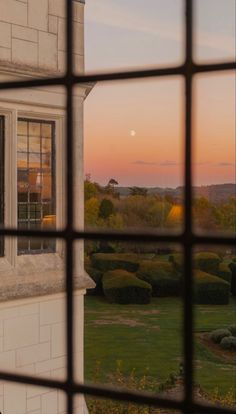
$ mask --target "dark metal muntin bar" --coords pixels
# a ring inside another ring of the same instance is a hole
[[[86,240],[101,240],[132,241],[138,241],[141,243],[146,243],[153,241],[164,243],[183,243],[184,239],[184,234],[163,234],[146,231],[142,232],[138,231],[120,232],[114,231],[78,231],[72,230],[71,237],[75,240],[83,239]],[[5,228],[6,229],[0,229],[0,236],[3,235],[10,237],[26,236],[29,237],[41,237],[65,239],[67,235],[67,230],[34,230],[26,229],[22,230]],[[235,245],[236,241],[236,237],[232,236],[226,236],[218,234],[219,235],[193,235],[190,243],[192,246],[196,244],[207,245],[207,244],[220,245]]]
[[[100,397],[107,399],[114,399],[118,401],[134,402],[138,404],[154,406],[162,408],[182,410],[185,403],[184,401],[177,401],[172,399],[162,398],[156,395],[146,392],[128,391],[121,389],[90,384],[82,384],[43,378],[16,374],[11,374],[4,372],[0,372],[0,377],[7,381],[46,387],[52,389],[59,389],[67,393],[70,392],[74,394],[81,394]],[[205,405],[197,403],[193,403],[192,410],[191,412],[195,412],[199,414],[203,413],[216,414],[234,414],[234,409]]]
[[[72,75],[72,81],[74,85],[79,84],[93,82],[106,81],[127,80],[152,77],[179,76],[184,74],[184,65],[176,66],[171,67],[147,69],[133,70],[127,70],[120,72],[116,72],[81,75]],[[66,82],[66,76],[52,78],[44,77],[25,81],[0,82],[0,90],[26,88],[46,86],[65,86]],[[197,64],[193,62],[193,66],[192,68],[193,74],[223,71],[231,71],[236,69],[236,63],[232,61],[230,62],[221,62],[201,64]]]
[[[184,313],[183,317],[184,341],[184,413],[188,414],[193,412],[193,325],[193,283],[192,260],[192,170],[191,166],[192,154],[192,82],[193,74],[192,70],[193,56],[193,9],[192,0],[185,0],[186,13],[185,18],[185,44],[186,52],[185,75],[185,174],[185,204],[184,219],[185,223],[184,238],[184,305],[183,309]]]
[[[17,81],[0,83],[0,90],[60,85],[66,87],[67,97],[67,192],[66,196],[67,204],[67,224],[65,230],[51,231],[6,229],[0,229],[0,235],[12,237],[21,236],[59,238],[65,239],[66,245],[66,286],[67,298],[66,302],[67,322],[66,336],[67,348],[67,377],[66,381],[49,380],[41,378],[0,372],[0,378],[5,380],[14,382],[60,389],[67,393],[67,414],[73,414],[73,397],[78,393],[140,404],[145,404],[164,408],[181,410],[185,413],[209,413],[230,414],[234,412],[230,409],[199,404],[193,401],[193,308],[192,297],[193,284],[192,265],[192,249],[195,244],[235,245],[236,238],[231,236],[211,235],[206,236],[193,234],[192,225],[192,178],[191,173],[192,137],[192,85],[193,77],[198,73],[229,71],[236,69],[236,62],[196,64],[193,60],[193,0],[185,0],[186,12],[186,59],[183,65],[171,67],[134,70],[111,73],[92,74],[75,76],[73,72],[73,4],[72,0],[66,0],[67,18],[67,70],[65,76],[52,78],[45,77],[24,81]],[[183,76],[185,80],[185,219],[184,234],[158,234],[151,232],[102,232],[75,231],[73,219],[74,215],[73,177],[74,172],[73,151],[74,134],[73,127],[73,87],[77,84],[92,82],[114,81],[138,79],[153,77],[178,76]],[[74,383],[73,359],[73,242],[78,239],[92,239],[130,241],[134,240],[144,244],[153,241],[164,243],[178,243],[184,248],[185,260],[184,324],[185,391],[184,401],[176,401],[169,399],[163,399],[158,396],[142,392],[134,392],[96,385],[78,384]]]
[[[66,45],[67,49],[66,60],[67,66],[65,83],[67,100],[66,107],[66,172],[67,176],[66,183],[66,237],[66,337],[67,359],[67,383],[72,384],[74,380],[74,361],[73,357],[74,333],[73,318],[74,314],[73,281],[73,250],[74,206],[73,185],[74,163],[73,148],[74,148],[73,111],[73,48],[74,44],[73,21],[73,0],[67,0],[65,4],[66,10]],[[73,400],[74,395],[70,386],[67,391],[67,414],[73,414]]]

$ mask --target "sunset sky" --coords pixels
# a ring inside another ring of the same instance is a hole
[[[177,77],[154,79],[103,83],[96,85],[86,100],[85,109],[85,172],[91,174],[92,179],[105,185],[112,176],[122,185],[174,187],[183,184],[184,115],[183,110],[184,99],[183,78]],[[182,0],[86,0],[85,12],[85,48],[87,72],[102,71],[147,67],[173,65],[180,64],[184,60],[183,23],[184,10]],[[195,93],[194,142],[195,152],[194,161],[195,185],[235,182],[235,73],[203,75],[196,77],[194,88]],[[196,5],[196,15],[195,58],[202,61],[210,60],[235,59],[235,0],[197,0]]]

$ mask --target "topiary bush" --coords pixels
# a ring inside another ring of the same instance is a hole
[[[229,337],[225,337],[221,340],[220,345],[223,349],[232,350],[236,351],[236,337],[232,336],[227,336]]]
[[[218,254],[210,252],[199,252],[201,253],[196,253],[194,256],[194,266],[195,268],[208,273],[217,275],[217,273],[219,270],[219,266],[221,262],[221,259]]]
[[[85,269],[88,274],[93,280],[96,284],[95,288],[87,290],[87,295],[92,295],[103,296],[103,289],[102,284],[103,272],[99,271],[99,270],[92,267],[86,267]]]
[[[219,269],[217,273],[217,277],[218,276],[225,280],[231,284],[232,273],[230,269],[228,264],[224,262],[223,262],[219,264]]]
[[[92,266],[95,268],[104,272],[110,271],[111,270],[122,269],[126,270],[130,272],[135,272],[137,271],[139,266],[138,255],[130,253],[120,253],[116,254],[112,253],[96,253],[98,254],[93,254],[91,258]]]
[[[152,289],[151,285],[146,282],[139,279],[134,274],[122,269],[116,269],[118,270],[109,271],[104,274],[103,279],[103,290],[105,295],[109,301],[113,303],[124,304],[145,304],[150,303]]]
[[[231,333],[232,336],[236,337],[236,324],[232,324],[234,325],[230,325],[228,328],[228,329]]]
[[[194,291],[194,297],[195,303],[200,304],[215,304],[213,305],[227,304],[229,303],[230,285],[229,283],[222,279],[217,276],[214,276],[207,273],[199,270],[195,270],[195,275],[194,280],[195,278]]]
[[[177,271],[183,273],[184,269],[184,261],[183,254],[179,253],[174,253],[170,255],[169,256],[169,260],[174,266]]]
[[[141,279],[149,283],[152,287],[153,296],[163,297],[168,296],[179,296],[181,293],[181,278],[179,274],[175,269],[172,263],[166,262],[146,260],[142,262],[141,261],[137,276]]]
[[[231,262],[229,265],[229,269],[230,268],[232,274],[231,279],[231,291],[232,295],[236,296],[236,264],[235,262]]]
[[[229,329],[217,329],[213,331],[212,331],[210,335],[210,339],[214,342],[216,343],[220,343],[223,338],[231,336],[231,331],[230,333]]]

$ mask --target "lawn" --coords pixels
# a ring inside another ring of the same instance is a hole
[[[182,309],[181,300],[177,298],[153,298],[150,305],[124,305],[110,304],[103,298],[87,296],[85,300],[85,376],[87,380],[94,380],[94,372],[97,361],[101,364],[102,382],[109,382],[109,375],[115,372],[118,361],[122,361],[122,366],[125,373],[129,374],[135,368],[136,375],[141,377],[147,369],[150,377],[161,383],[167,379],[170,374],[179,371],[179,365],[182,358]],[[205,391],[212,392],[217,386],[220,392],[224,394],[235,385],[235,365],[233,361],[226,362],[201,343],[197,336],[201,332],[206,332],[218,328],[226,327],[235,322],[236,301],[232,299],[229,305],[221,306],[195,306],[195,324],[196,338],[195,342],[196,380]]]

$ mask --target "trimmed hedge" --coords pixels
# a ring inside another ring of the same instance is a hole
[[[98,254],[93,254],[91,258],[92,264],[93,267],[104,272],[106,272],[111,270],[122,269],[126,270],[130,272],[136,272],[139,266],[138,257],[139,256],[135,254],[125,253],[113,254],[115,253],[96,253]]]
[[[153,296],[161,297],[172,296],[179,296],[181,293],[181,278],[175,269],[172,263],[166,262],[146,260],[146,261],[141,262],[137,275],[141,279],[149,283],[152,287]]]
[[[231,282],[231,291],[232,295],[236,296],[236,264],[235,262],[231,262],[229,266],[230,269],[232,273]]]
[[[194,266],[195,268],[208,273],[212,274],[216,274],[219,270],[219,266],[222,260],[221,259],[216,253],[208,252],[199,252],[201,253],[196,253],[194,256]]]
[[[169,262],[173,263],[174,266],[177,271],[183,273],[184,269],[184,263],[183,254],[181,253],[174,253],[169,256]]]
[[[103,279],[103,290],[105,295],[109,301],[113,303],[124,304],[145,304],[150,303],[151,297],[152,289],[151,285],[137,278],[134,274],[122,269],[116,269],[118,270],[109,271],[104,274]]]
[[[232,324],[234,325],[230,325],[228,328],[228,329],[231,333],[231,335],[236,337],[236,324]]]
[[[231,284],[231,282],[232,274],[228,264],[224,262],[222,263],[220,263],[218,273],[217,271],[217,276],[225,280]]]
[[[214,342],[216,343],[220,343],[221,342],[223,338],[232,336],[231,335],[231,331],[230,333],[229,329],[219,329],[212,331],[210,335],[210,339]]]
[[[220,345],[223,349],[232,350],[236,351],[236,337],[232,336],[228,336],[230,337],[225,337],[221,340]]]
[[[87,295],[92,295],[103,296],[102,280],[103,276],[103,272],[102,272],[97,269],[90,267],[86,267],[85,269],[88,274],[93,280],[96,284],[96,287],[92,289],[88,289],[87,291]]]
[[[213,305],[227,304],[229,303],[230,285],[229,283],[222,279],[217,276],[214,276],[207,273],[199,270],[195,270],[195,278],[194,295],[195,303],[200,304],[215,304]]]

